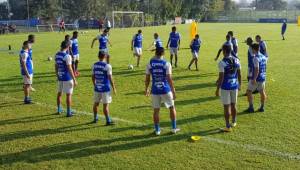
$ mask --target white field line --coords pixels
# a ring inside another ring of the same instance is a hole
[[[208,141],[221,144],[242,148],[248,151],[257,152],[267,154],[275,157],[279,157],[292,160],[300,160],[300,153],[298,154],[286,152],[283,152],[275,150],[267,149],[263,147],[255,145],[247,144],[243,144],[236,142],[233,141],[220,139],[206,136],[203,136],[202,138]],[[140,126],[145,126],[146,124],[140,122],[136,122],[120,118],[114,117],[112,118],[117,121]],[[58,107],[51,105],[45,103],[35,102],[34,103],[36,104],[45,107],[53,109],[55,109]],[[94,114],[89,112],[83,111],[73,110],[78,114],[88,115],[92,116]],[[19,101],[18,99],[6,96],[5,97],[5,98]],[[101,115],[101,118],[104,119],[104,116]]]

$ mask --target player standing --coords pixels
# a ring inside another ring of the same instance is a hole
[[[112,75],[112,69],[111,65],[106,63],[105,61],[106,55],[104,52],[100,51],[98,55],[99,61],[94,64],[92,68],[92,80],[94,87],[94,103],[93,107],[94,117],[94,123],[98,123],[98,109],[99,103],[103,103],[103,112],[105,116],[106,120],[106,126],[113,125],[114,125],[114,123],[111,119],[109,115],[109,105],[112,101],[112,98],[110,92],[112,87],[114,93],[116,94],[116,90]]]
[[[35,36],[33,34],[29,34],[31,35],[28,35],[28,39],[27,42],[28,40],[29,52],[28,53],[30,58],[31,58],[32,61],[33,59],[33,52],[32,47],[35,42]],[[32,86],[31,84],[30,89],[31,91],[35,91],[35,90]]]
[[[266,42],[262,40],[261,36],[259,35],[256,36],[256,41],[259,45],[259,49],[260,53],[264,55],[264,56],[268,58],[267,47]]]
[[[98,39],[99,43],[99,51],[101,51],[105,53],[106,55],[106,60],[109,65],[110,61],[110,57],[109,52],[107,45],[108,43],[112,48],[112,45],[109,40],[108,37],[108,31],[106,28],[101,35],[99,35],[93,39],[91,47],[92,49],[96,40],[97,41]]]
[[[30,96],[30,88],[32,84],[33,74],[33,64],[32,59],[29,53],[29,41],[25,41],[23,44],[22,49],[20,52],[19,56],[21,71],[21,73],[23,77],[23,81],[24,99],[24,104],[31,104],[32,102]]]
[[[219,77],[217,83],[218,81],[216,92],[216,96],[220,96],[220,91],[219,91],[221,88],[221,99],[224,106],[224,115],[226,124],[225,128],[221,129],[221,131],[225,132],[229,132],[232,130],[231,128],[236,126],[237,116],[237,112],[236,105],[237,101],[238,91],[241,87],[241,73],[240,69],[241,69],[240,63],[238,58],[233,57],[231,54],[231,50],[230,46],[224,44],[223,49],[223,53],[224,57],[219,63]],[[230,124],[230,114],[232,117],[232,124]]]
[[[150,95],[149,85],[150,83],[150,79],[152,76],[152,87],[151,91],[152,95],[152,104],[154,111],[153,117],[155,130],[155,135],[160,135],[161,131],[159,123],[159,114],[160,110],[161,102],[164,102],[166,107],[170,110],[170,116],[172,124],[172,133],[176,133],[181,130],[177,128],[176,123],[176,111],[174,101],[176,98],[175,89],[173,83],[172,76],[171,78],[172,72],[172,68],[171,64],[163,59],[164,53],[164,47],[160,47],[156,49],[156,56],[151,59],[149,64],[147,65],[145,83],[145,95],[148,96]]]
[[[253,73],[250,79],[248,86],[247,93],[248,96],[249,108],[246,110],[250,113],[254,113],[253,98],[252,92],[257,89],[260,93],[261,99],[261,105],[258,111],[260,112],[264,112],[264,105],[267,97],[266,95],[265,88],[266,74],[266,70],[267,62],[268,58],[261,53],[259,51],[259,44],[254,44],[252,45],[253,57],[253,68],[252,66]]]
[[[134,35],[132,40],[131,43],[131,49],[133,52],[134,50],[133,55],[137,57],[137,67],[139,67],[140,61],[142,54],[142,43],[143,39],[142,30],[138,30],[138,33]]]
[[[285,40],[285,36],[284,36],[287,29],[287,24],[285,20],[284,19],[281,30],[282,40]]]
[[[252,50],[253,40],[251,37],[248,37],[246,41],[246,43],[248,46],[248,50],[247,54],[248,58],[248,71],[247,78],[248,82],[249,82],[251,75],[252,77],[253,72],[252,67],[253,69],[253,54]]]
[[[73,35],[71,39],[71,48],[72,54],[73,58],[72,56],[73,61],[72,64],[73,62],[73,67],[75,75],[75,76],[79,76],[80,74],[78,70],[79,58],[79,52],[78,37],[78,33],[79,32],[75,31],[74,30]]]
[[[238,40],[234,37],[233,32],[234,31],[229,31],[228,34],[229,35],[231,36],[231,41],[233,48],[232,54],[234,57],[238,57]]]
[[[59,32],[63,31],[64,33],[65,31],[65,23],[63,18],[59,23]]]
[[[62,113],[62,109],[61,104],[62,93],[65,93],[67,98],[66,97],[67,109],[67,117],[69,117],[73,116],[71,109],[72,101],[72,99],[73,87],[77,85],[77,83],[72,67],[72,60],[71,56],[67,53],[68,48],[70,45],[67,41],[63,41],[61,44],[61,49],[57,54],[56,52],[55,61],[55,69],[58,81],[57,105],[57,110],[58,114]]]
[[[189,64],[188,69],[191,70],[191,67],[193,63],[195,63],[196,69],[197,72],[198,70],[198,64],[199,52],[201,44],[201,40],[198,34],[196,34],[194,39],[191,42],[190,46],[192,54],[192,58],[193,57]]]
[[[158,48],[163,48],[163,44],[160,38],[159,37],[158,33],[154,33],[154,39],[153,44],[147,49],[153,51],[154,51]]]
[[[215,59],[215,61],[217,61],[220,55],[223,50],[223,46],[225,45],[230,47],[231,51],[230,54],[232,54],[233,49],[233,45],[231,41],[231,36],[227,34],[226,37],[226,41],[221,47],[219,50]]]
[[[175,26],[173,27],[172,28],[172,32],[170,33],[166,48],[170,48],[170,61],[172,66],[173,64],[173,56],[175,56],[175,67],[177,67],[178,55],[178,51],[180,48],[180,41],[181,37],[179,33],[175,31],[177,30]]]

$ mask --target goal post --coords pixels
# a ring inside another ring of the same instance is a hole
[[[144,27],[145,20],[144,16],[144,12],[140,11],[113,11],[112,14],[112,27],[115,28],[120,27],[118,28],[131,27]]]

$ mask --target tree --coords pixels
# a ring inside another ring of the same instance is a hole
[[[255,0],[254,2],[253,0],[252,6],[256,7],[257,10],[283,10],[287,9],[287,2],[282,0],[257,0],[257,5]]]

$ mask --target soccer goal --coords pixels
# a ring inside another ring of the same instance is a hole
[[[57,24],[47,24],[45,25],[36,25],[36,28],[37,32],[51,32],[58,31],[59,29],[59,25]],[[76,24],[65,24],[65,29],[68,30],[78,30],[78,25]]]
[[[144,25],[144,13],[140,11],[113,11],[112,14],[112,27],[115,28],[120,28],[137,27],[143,27]]]

